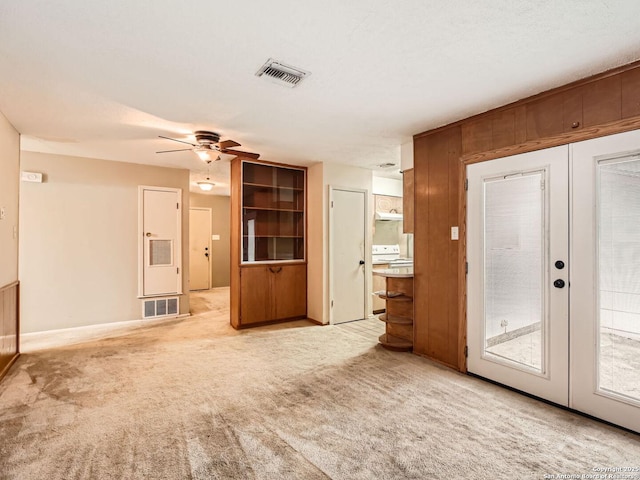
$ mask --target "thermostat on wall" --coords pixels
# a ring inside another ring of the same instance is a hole
[[[25,171],[21,172],[21,179],[23,182],[27,182],[42,183],[42,173],[28,172]]]

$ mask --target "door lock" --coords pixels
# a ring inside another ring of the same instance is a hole
[[[565,281],[561,279],[558,279],[553,282],[554,287],[559,288],[563,288],[565,285]]]

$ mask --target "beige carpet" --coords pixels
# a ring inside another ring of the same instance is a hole
[[[136,329],[127,335],[23,355],[0,387],[0,476],[4,479],[228,479],[232,478],[285,479],[501,479],[544,478],[545,474],[591,475],[594,468],[640,466],[640,437],[561,410],[470,377],[438,367],[415,355],[389,352],[376,345],[374,336],[347,326],[314,326],[306,322],[235,332],[228,326],[227,289],[193,296],[194,317]]]

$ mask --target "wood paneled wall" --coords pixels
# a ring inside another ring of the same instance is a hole
[[[457,126],[414,140],[414,191],[415,205],[414,228],[414,315],[420,320],[414,323],[414,352],[425,355],[453,367],[458,368],[458,305],[460,296],[457,271],[460,259],[459,243],[450,239],[451,226],[458,226],[460,193],[461,164],[459,160],[461,153],[461,128]]]
[[[19,283],[16,282],[0,288],[0,379],[6,374],[13,363],[19,355]]]
[[[414,136],[415,237],[414,242],[415,283],[414,290],[414,352],[465,372],[466,317],[465,232],[464,225],[466,214],[464,184],[466,164],[478,162],[640,128],[640,61],[629,65],[599,74],[439,128]],[[459,240],[451,240],[452,226],[459,226]]]

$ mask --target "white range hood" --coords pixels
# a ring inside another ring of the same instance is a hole
[[[383,212],[377,211],[375,214],[375,220],[386,221],[402,221],[404,216],[400,213],[393,213]]]

